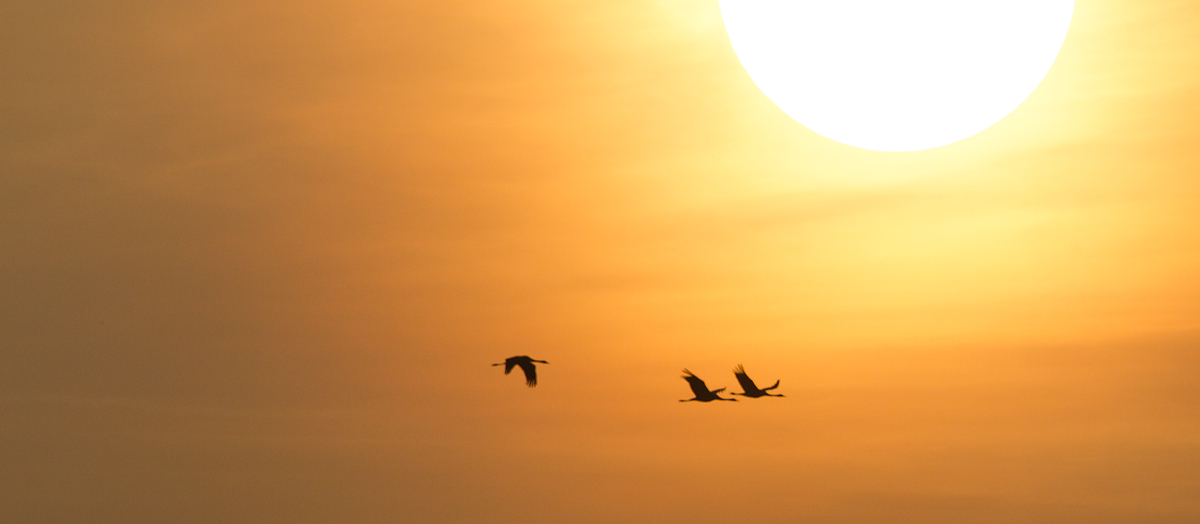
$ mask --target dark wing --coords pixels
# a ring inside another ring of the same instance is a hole
[[[751,392],[758,391],[757,387],[750,377],[746,373],[742,365],[738,365],[734,370],[735,375],[744,392]]]
[[[683,377],[688,383],[695,396],[700,397],[709,394],[709,391],[703,380],[700,379],[694,375],[688,370],[684,368],[683,372],[686,374]]]
[[[531,362],[526,360],[519,363],[519,364],[525,375],[528,387],[535,387],[537,383],[536,366]]]
[[[511,371],[517,364],[517,360],[514,358],[508,358],[505,362],[505,367],[504,371],[507,376]]]

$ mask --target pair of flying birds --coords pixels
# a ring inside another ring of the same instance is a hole
[[[686,380],[694,394],[694,398],[681,400],[680,402],[692,401],[707,402],[716,400],[725,401],[736,401],[736,399],[719,397],[719,395],[725,388],[710,391],[703,380],[697,377],[689,370],[684,369],[682,378]],[[524,373],[528,387],[533,387],[537,385],[536,363],[549,364],[545,361],[533,359],[527,356],[516,356],[508,358],[504,363],[493,363],[493,367],[503,365],[505,374],[509,374],[514,367],[520,367]],[[772,386],[760,389],[746,373],[743,366],[739,365],[733,371],[743,389],[743,393],[732,393],[730,394],[753,398],[766,396],[781,397],[785,396],[780,394],[772,394],[768,392],[777,388],[780,383],[779,379]]]
[[[737,401],[732,398],[722,398],[718,394],[726,389],[724,387],[710,391],[703,380],[696,377],[690,370],[684,369],[682,378],[687,381],[695,396],[691,399],[680,400],[680,402],[694,401],[707,402],[716,400],[725,401]],[[750,398],[756,398],[766,396],[785,397],[781,394],[772,394],[768,392],[777,388],[780,383],[779,379],[771,386],[759,389],[745,371],[742,365],[738,365],[733,371],[743,390],[742,393],[731,392],[732,395],[739,395]]]

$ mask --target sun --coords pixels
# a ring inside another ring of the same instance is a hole
[[[816,133],[845,144],[878,151],[913,151],[946,145],[977,134],[1009,114],[1030,95],[1050,69],[1064,41],[1072,17],[1074,0],[720,0],[722,18],[736,54],[754,82],[781,110]]]

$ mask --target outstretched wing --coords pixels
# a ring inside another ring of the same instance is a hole
[[[514,358],[508,358],[505,362],[504,372],[507,376],[511,371],[517,364],[517,360]]]
[[[742,365],[738,365],[734,370],[735,375],[744,392],[748,393],[758,391],[757,387],[750,377],[746,373]]]
[[[685,368],[683,371],[684,375],[683,377],[688,383],[695,396],[700,397],[709,394],[709,391],[703,380],[697,377]]]
[[[531,362],[527,360],[518,363],[525,375],[528,387],[533,387],[537,385],[536,366]]]

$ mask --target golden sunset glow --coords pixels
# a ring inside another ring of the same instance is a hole
[[[1050,69],[1068,31],[1074,0],[978,0],[969,2],[940,0],[858,0],[836,1],[806,0],[722,0],[720,4],[725,26],[741,62],[764,93],[786,113],[817,133],[846,144],[879,151],[909,151],[941,146],[975,135],[1010,113],[1032,92]]]
[[[0,524],[174,524],[733,524],[1155,524],[1200,522],[1200,37],[1200,4],[1169,0],[1007,3],[985,17],[967,1],[937,4],[968,24],[918,17],[924,39],[937,29],[958,31],[954,45],[896,41],[935,47],[941,59],[1014,40],[1035,60],[965,60],[973,86],[891,91],[933,97],[921,114],[979,117],[954,136],[918,117],[931,133],[893,153],[871,150],[792,109],[766,82],[725,2],[687,0],[589,1],[13,0],[0,5]],[[776,17],[793,38],[816,38],[815,19]],[[875,75],[852,58],[825,53],[829,68]],[[730,401],[702,402],[683,369]],[[943,63],[903,63],[924,83]],[[738,369],[772,394],[745,397]],[[917,106],[879,104],[870,116]],[[771,71],[811,75],[812,65]],[[521,365],[537,365],[534,388]],[[855,15],[875,25],[883,11]]]

